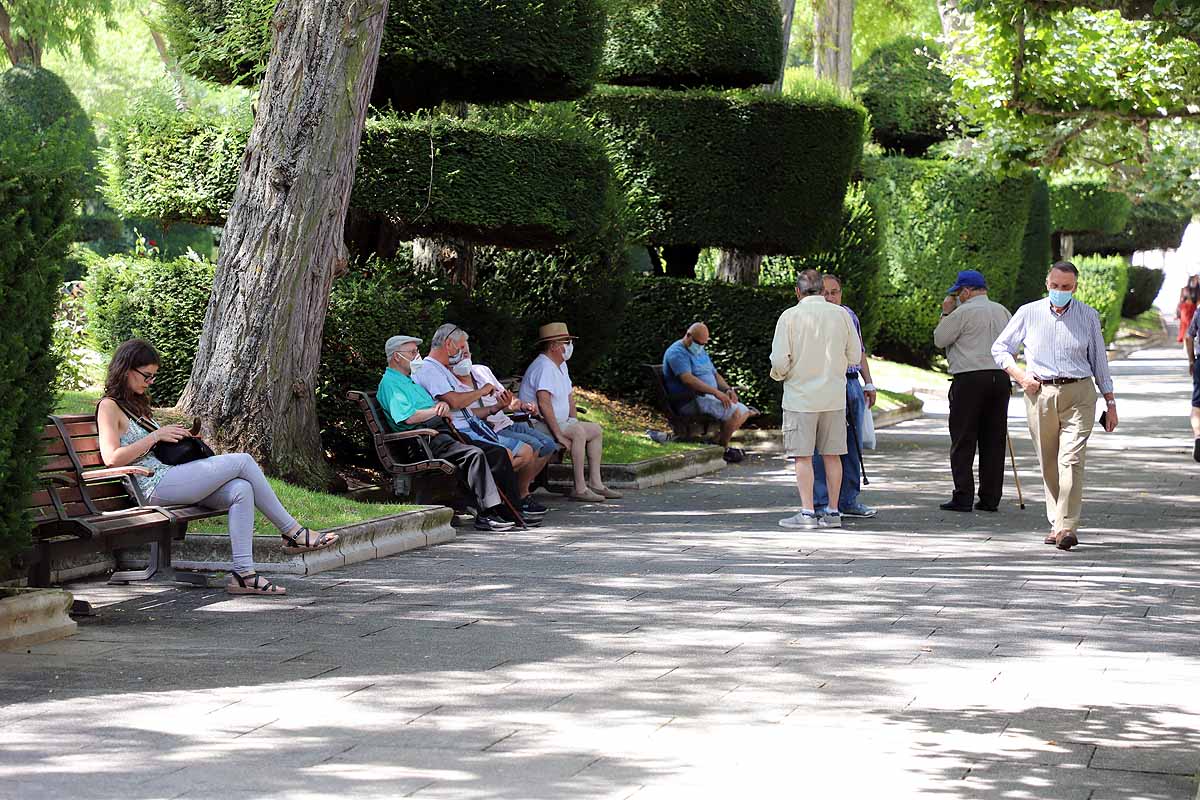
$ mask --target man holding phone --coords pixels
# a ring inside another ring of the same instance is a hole
[[[1043,541],[1065,551],[1078,544],[1078,529],[1081,512],[1086,448],[1096,417],[1097,392],[1091,381],[1107,401],[1103,429],[1112,433],[1119,421],[1098,311],[1072,296],[1077,286],[1078,269],[1067,260],[1054,263],[1045,281],[1049,297],[1021,306],[990,349],[996,364],[1024,389],[1028,423],[1042,471],[1050,533]],[[1013,358],[1023,344],[1028,369],[1021,369]]]

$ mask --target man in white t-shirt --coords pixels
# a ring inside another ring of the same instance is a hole
[[[573,470],[574,488],[569,497],[581,502],[598,502],[623,496],[604,485],[601,474],[603,431],[598,424],[578,420],[572,384],[566,363],[572,355],[575,337],[570,335],[566,323],[558,322],[540,326],[538,344],[541,351],[525,372],[519,391],[520,401],[536,404],[551,435],[570,452]],[[587,477],[585,481],[585,457],[587,465]]]

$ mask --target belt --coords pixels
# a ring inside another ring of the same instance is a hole
[[[1086,378],[1076,377],[1066,377],[1044,378],[1038,377],[1037,379],[1041,384],[1056,385],[1064,385],[1086,380]]]

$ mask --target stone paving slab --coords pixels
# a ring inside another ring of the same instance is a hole
[[[1000,514],[958,515],[938,510],[950,489],[944,407],[930,398],[925,418],[879,432],[881,450],[867,455],[872,483],[864,497],[881,515],[834,531],[786,531],[775,524],[797,505],[788,464],[766,452],[722,471],[590,509],[551,497],[547,527],[508,535],[465,533],[455,543],[301,578],[289,577],[287,599],[240,598],[167,584],[71,587],[99,608],[72,639],[0,654],[0,797],[135,799],[240,796],[280,798],[693,798],[722,797],[1166,798],[1194,800],[1200,758],[1200,504],[1186,418],[1190,385],[1177,351],[1148,350],[1114,366],[1123,420],[1119,433],[1093,437],[1081,546],[1067,554],[1041,544],[1045,523],[1035,461],[1016,400],[1009,417],[1028,508],[1006,496]]]

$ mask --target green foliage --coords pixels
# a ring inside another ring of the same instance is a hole
[[[705,321],[714,337],[708,351],[718,370],[730,383],[746,388],[739,393],[744,401],[774,415],[780,413],[781,385],[769,378],[769,356],[778,315],[796,303],[794,289],[780,286],[750,286],[642,275],[631,280],[624,322],[593,382],[602,389],[625,398],[651,400],[652,394],[643,364],[661,362],[665,348],[681,337],[692,322]]]
[[[633,241],[665,245],[724,246],[763,254],[811,252],[836,242],[846,185],[861,153],[865,111],[850,100],[824,97],[772,96],[751,92],[726,93],[704,90],[681,92],[653,89],[602,88],[578,102],[603,135],[629,205]]]
[[[969,165],[947,161],[924,161],[893,157],[867,161],[864,171],[879,201],[878,214],[885,248],[886,268],[880,313],[886,323],[880,330],[875,350],[886,357],[925,367],[935,354],[932,337],[946,288],[952,284],[959,269],[977,269],[987,277],[990,299],[1007,305],[1012,301],[1024,259],[1023,241],[1036,181],[1032,171],[1005,178],[972,169]]]
[[[1052,227],[1055,232],[1072,234],[1086,232],[1099,232],[1113,234],[1122,230],[1129,218],[1132,207],[1131,201],[1125,194],[1110,190],[1104,181],[1073,179],[1051,181],[1051,211]]]
[[[933,0],[857,0],[854,8],[853,31],[853,63],[855,72],[873,54],[900,34],[921,37],[927,41],[941,35],[943,31],[937,3]],[[797,3],[797,15],[803,7],[811,17],[811,3]]]
[[[49,51],[64,53],[77,50],[88,64],[96,62],[96,49],[97,23],[110,24],[113,17],[113,0],[4,0],[3,8],[9,18],[8,38],[2,51],[11,64],[15,58],[25,65],[37,63],[31,56]],[[18,53],[9,48],[10,40]]]
[[[708,87],[744,88],[776,81],[782,62],[782,33],[780,8],[777,0],[609,0],[609,25],[600,77],[605,84],[669,88]]]
[[[213,120],[198,114],[165,111],[155,108],[137,107],[126,117],[113,120],[108,143],[102,154],[102,168],[105,180],[103,190],[107,202],[122,215],[169,221],[183,221],[206,225],[223,223],[231,204],[250,127],[248,119],[238,116]]]
[[[837,247],[802,257],[767,257],[762,264],[760,283],[773,283],[792,288],[797,273],[807,268],[837,275],[843,283],[843,302],[858,314],[868,352],[870,351],[882,322],[879,300],[884,269],[884,250],[875,208],[865,185],[856,183],[850,187],[844,203],[842,224]]]
[[[60,291],[58,295],[58,306],[53,318],[52,348],[58,365],[54,381],[56,393],[82,390],[90,385],[90,378],[86,368],[85,359],[88,353],[88,338],[86,328],[86,317],[83,298],[78,294],[68,291]]]
[[[579,121],[561,113],[570,109],[547,109],[523,119],[459,119],[444,117],[402,119],[392,116],[370,120],[364,134],[351,202],[354,209],[386,217],[399,228],[401,237],[442,236],[514,247],[545,247],[596,235],[605,221],[618,213],[620,200],[602,144]]]
[[[886,149],[899,151],[909,156],[921,156],[932,145],[947,138],[953,126],[950,77],[940,67],[941,48],[933,42],[914,37],[904,36],[880,47],[854,73],[854,89],[869,112],[874,139]]]
[[[269,56],[270,46],[269,24],[277,0],[164,0],[160,4],[160,11],[154,25],[167,37],[172,52],[183,70],[200,79],[224,84],[255,83],[261,76]]]
[[[1029,213],[1022,244],[1023,259],[1014,293],[1008,305],[1013,310],[1023,304],[1040,298],[1045,295],[1045,277],[1053,260],[1050,188],[1046,181],[1038,178],[1034,184]]]
[[[90,120],[62,78],[46,69],[19,65],[0,73],[0,108],[5,116],[0,131],[0,163],[23,164],[26,169],[55,175],[72,183],[72,193],[85,194],[95,163],[96,140]]]
[[[1138,251],[1178,249],[1192,216],[1188,210],[1175,205],[1148,201],[1133,206],[1126,225],[1120,232],[1113,234],[1086,234],[1075,237],[1075,253],[1129,256]]]
[[[1165,280],[1165,273],[1160,269],[1153,269],[1142,266],[1128,266],[1128,288],[1123,301],[1120,314],[1121,318],[1135,318],[1150,310]]]
[[[1129,282],[1128,263],[1121,257],[1086,256],[1072,261],[1079,270],[1078,286],[1074,296],[1096,309],[1100,315],[1105,343],[1112,343],[1120,324],[1121,312]]]

